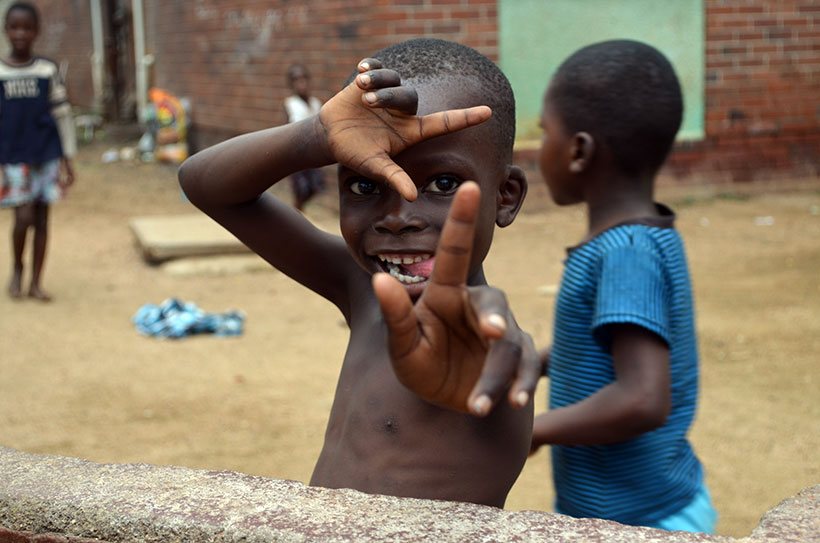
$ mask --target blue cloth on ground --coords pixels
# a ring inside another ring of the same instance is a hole
[[[220,336],[234,336],[242,334],[245,315],[239,311],[230,311],[222,313],[207,313],[203,311],[192,302],[185,302],[175,298],[169,298],[159,305],[153,304],[146,304],[140,307],[131,319],[139,332],[144,335],[162,338],[182,338],[190,335],[208,333]]]

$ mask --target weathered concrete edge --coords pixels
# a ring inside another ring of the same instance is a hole
[[[29,454],[0,446],[0,541],[87,541],[206,542],[401,541],[429,541],[446,542],[477,541],[694,542],[743,542],[748,543],[808,541],[817,534],[819,484],[780,504],[765,516],[760,526],[749,538],[739,539],[630,527],[602,520],[580,519],[536,511],[513,512],[471,504],[370,495],[350,490],[333,490],[309,487],[297,482],[271,479],[232,472],[220,472],[141,464],[99,464],[74,458]]]

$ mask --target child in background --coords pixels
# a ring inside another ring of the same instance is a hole
[[[546,92],[541,122],[544,133],[539,164],[553,200],[559,205],[585,204],[588,218],[587,232],[579,244],[569,249],[556,306],[553,343],[545,361],[550,382],[549,411],[535,417],[532,452],[544,445],[551,445],[557,512],[577,517],[605,518],[628,524],[689,531],[713,532],[716,519],[701,465],[686,437],[695,415],[698,392],[698,355],[691,286],[682,239],[674,227],[674,214],[669,208],[654,201],[654,179],[672,146],[682,118],[682,97],[677,77],[669,61],[654,48],[638,42],[623,40],[599,43],[578,50],[559,67]]]
[[[310,86],[310,76],[306,68],[300,64],[293,64],[288,70],[288,79],[290,87],[294,94],[285,99],[284,106],[289,124],[298,122],[319,114],[322,104],[317,97],[311,95]],[[291,182],[294,198],[294,207],[301,211],[309,200],[324,189],[324,178],[321,168],[310,168],[291,174]]]
[[[28,232],[33,229],[32,268],[28,297],[47,302],[52,298],[42,288],[41,280],[47,244],[49,205],[59,200],[64,190],[74,182],[74,174],[70,158],[75,154],[76,140],[70,106],[57,64],[33,54],[33,44],[39,32],[39,16],[35,6],[26,2],[15,2],[6,11],[4,28],[11,46],[10,56],[0,61],[0,167],[4,176],[0,192],[0,207],[14,207],[15,217],[12,234],[13,264],[12,276],[7,288],[10,298],[17,299],[23,295],[23,258]]]
[[[495,226],[508,226],[518,213],[527,189],[523,170],[511,164],[514,135],[514,98],[508,81],[492,62],[471,48],[440,40],[418,39],[394,45],[361,62],[353,81],[324,105],[317,117],[237,137],[193,155],[180,169],[180,182],[190,200],[278,269],[334,304],[346,319],[350,334],[321,453],[310,481],[313,485],[408,497],[465,501],[502,507],[528,455],[532,426],[532,394],[541,369],[531,339],[518,328],[501,293],[487,286],[482,264],[490,246]],[[326,233],[267,191],[271,184],[301,170],[323,166],[338,162],[341,237]]]

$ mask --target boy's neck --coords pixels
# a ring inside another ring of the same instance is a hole
[[[628,221],[650,217],[658,216],[654,198],[654,178],[650,177],[642,179],[624,176],[608,176],[604,178],[599,178],[594,182],[589,183],[585,196],[588,218],[588,230],[584,241],[588,240],[608,229]]]
[[[33,59],[33,55],[31,52],[25,53],[17,53],[11,52],[6,58],[6,62],[9,64],[16,65],[25,64],[29,62]]]

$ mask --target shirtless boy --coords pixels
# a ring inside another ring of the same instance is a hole
[[[532,394],[541,369],[530,338],[518,328],[501,293],[487,285],[482,266],[496,226],[508,226],[516,216],[528,188],[522,169],[511,165],[514,130],[514,100],[508,81],[493,63],[469,47],[439,40],[416,39],[391,46],[362,61],[352,82],[325,104],[317,117],[237,137],[192,156],[180,169],[180,182],[190,200],[278,269],[336,305],[351,329],[322,451],[311,479],[311,485],[409,497],[465,501],[502,507],[528,455],[532,425]],[[338,163],[341,238],[316,229],[306,217],[265,190],[296,171]]]

